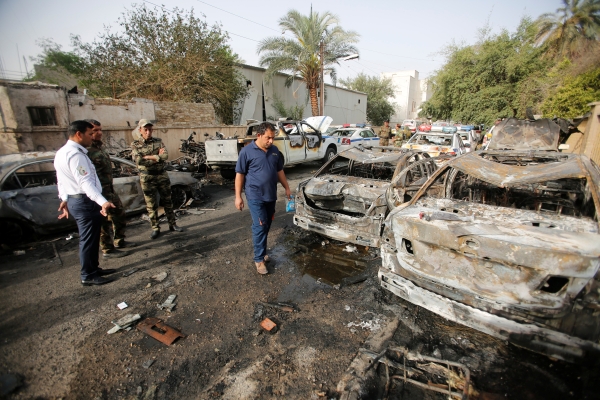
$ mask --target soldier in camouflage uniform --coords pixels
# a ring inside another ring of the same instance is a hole
[[[102,187],[102,194],[107,200],[115,205],[115,208],[109,209],[108,216],[103,222],[101,227],[100,242],[100,247],[105,258],[118,258],[130,254],[126,251],[119,251],[114,248],[119,248],[132,247],[137,244],[125,241],[125,233],[126,223],[125,210],[120,200],[113,187],[113,173],[111,161],[109,154],[102,147],[102,130],[101,123],[96,120],[88,119],[87,121],[93,125],[92,134],[92,144],[88,149],[88,156],[94,165]]]
[[[161,139],[152,137],[153,124],[145,119],[139,121],[138,128],[141,138],[132,143],[132,158],[138,166],[140,177],[140,182],[143,190],[148,212],[152,227],[151,239],[156,239],[160,233],[160,228],[158,218],[158,205],[156,194],[158,192],[162,201],[169,225],[171,231],[183,232],[183,229],[177,226],[171,198],[171,187],[169,178],[167,173],[164,169],[165,162],[168,157],[167,151]]]
[[[380,137],[379,144],[381,146],[388,146],[389,144],[389,140],[391,136],[391,129],[389,125],[389,121],[384,121],[384,126],[380,128],[378,136]]]

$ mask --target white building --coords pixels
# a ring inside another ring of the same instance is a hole
[[[271,118],[286,117],[279,116],[273,105],[275,98],[281,100],[287,108],[295,106],[304,107],[303,118],[312,117],[312,112],[306,86],[303,80],[296,79],[290,87],[286,87],[285,83],[289,75],[283,74],[277,74],[267,83],[265,77],[265,69],[248,65],[240,65],[240,72],[245,76],[250,95],[238,106],[242,109],[237,121],[233,124],[244,124],[246,120],[253,119],[260,121]],[[367,97],[365,93],[325,84],[325,115],[333,117],[333,124],[358,123],[366,122],[366,109]]]
[[[389,100],[396,104],[396,112],[390,119],[390,125],[393,126],[397,123],[401,123],[406,119],[417,119],[422,103],[430,99],[432,94],[431,86],[427,79],[419,80],[419,72],[415,70],[405,70],[407,71],[386,72],[381,74],[381,78],[390,78],[394,87],[394,97]]]

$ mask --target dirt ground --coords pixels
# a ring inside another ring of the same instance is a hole
[[[20,380],[15,390],[3,397],[15,399],[285,399],[339,398],[338,383],[369,337],[393,321],[399,323],[390,344],[404,346],[419,353],[464,364],[470,370],[472,383],[482,398],[547,399],[600,399],[598,365],[574,365],[542,357],[456,324],[400,300],[380,288],[377,278],[378,249],[351,248],[295,228],[283,201],[279,202],[268,242],[273,260],[265,277],[256,273],[252,260],[249,211],[235,211],[233,183],[213,178],[202,190],[206,198],[200,209],[215,209],[180,215],[178,224],[186,229],[183,233],[165,231],[157,240],[151,241],[149,224],[136,216],[130,219],[127,238],[139,244],[130,256],[114,260],[101,260],[101,268],[118,268],[115,282],[99,287],[82,287],[78,280],[77,239],[65,240],[68,233],[44,238],[21,247],[27,254],[14,256],[13,249],[0,257],[0,282],[2,305],[0,312],[0,393],[8,387],[10,378]],[[127,314],[140,314],[142,318],[155,317],[186,335],[168,347],[136,329],[107,334],[113,322]],[[446,397],[392,379],[385,394],[386,370],[379,365],[377,378],[365,392],[364,398],[429,399]],[[292,189],[319,166],[312,165],[286,170]],[[258,324],[267,316],[279,326],[276,333],[266,333]],[[157,308],[171,294],[177,295],[175,308],[170,312]],[[262,303],[291,303],[297,311],[287,312]],[[166,271],[167,277],[160,282],[151,277]],[[129,307],[119,311],[117,304],[125,302]]]

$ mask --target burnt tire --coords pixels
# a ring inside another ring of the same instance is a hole
[[[327,150],[323,159],[323,163],[325,163],[333,158],[336,154],[336,149],[332,148],[334,147],[329,147]]]
[[[12,219],[2,219],[0,222],[0,243],[7,244],[16,244],[23,241],[28,238],[32,234],[31,229],[24,223],[20,221]]]
[[[171,198],[174,209],[178,209],[185,205],[185,204],[188,200],[190,198],[188,192],[183,187],[179,186],[172,186],[171,189]]]
[[[236,175],[236,174],[235,170],[231,169],[221,169],[220,172],[221,176],[223,179],[234,180]]]

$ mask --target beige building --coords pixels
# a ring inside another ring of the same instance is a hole
[[[433,92],[428,79],[419,79],[419,72],[415,70],[400,71],[381,73],[381,78],[390,78],[394,87],[394,97],[389,100],[396,104],[396,111],[389,120],[392,126],[406,119],[416,119],[421,108],[421,104],[431,98]]]
[[[252,119],[261,121],[266,119],[284,117],[279,115],[273,105],[276,99],[281,100],[287,108],[296,106],[304,108],[303,118],[311,117],[312,113],[306,86],[303,80],[295,80],[289,88],[285,84],[290,75],[278,74],[268,83],[265,78],[266,69],[247,65],[240,65],[240,71],[246,78],[249,91],[249,95],[239,107],[240,112],[237,123],[244,124],[247,120]],[[333,117],[333,124],[357,123],[366,122],[366,110],[367,94],[327,84],[325,84],[325,115]]]

